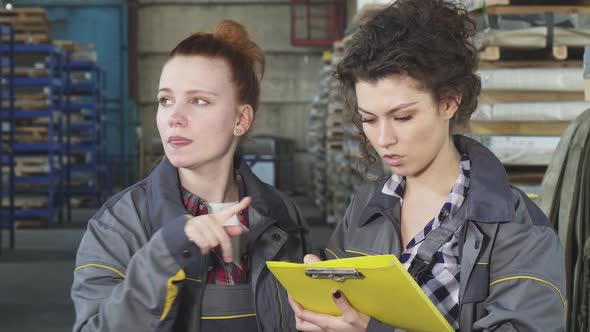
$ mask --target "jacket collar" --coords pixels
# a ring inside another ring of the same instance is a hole
[[[470,185],[468,194],[464,203],[466,210],[466,219],[482,222],[504,222],[512,220],[514,216],[514,207],[512,201],[512,190],[504,167],[498,159],[491,151],[481,144],[473,139],[460,135],[454,135],[454,142],[460,152],[465,153],[471,158]]]
[[[475,140],[461,135],[453,135],[454,142],[460,152],[468,155],[471,161],[470,180],[469,191],[461,209],[465,209],[465,219],[483,222],[503,222],[513,220],[514,210],[512,203],[512,191],[504,167],[491,151]],[[361,213],[360,222],[361,226],[371,221],[379,214],[387,214],[394,208],[399,208],[399,199],[381,192],[382,188],[388,179],[374,181],[370,200]]]
[[[154,232],[160,228],[164,223],[169,222],[188,212],[182,202],[180,186],[177,168],[173,166],[167,158],[164,158],[147,178],[147,188],[149,200],[148,205],[150,220]],[[254,209],[263,217],[271,219],[277,222],[279,227],[287,232],[291,232],[297,230],[296,224],[289,216],[284,202],[274,191],[270,186],[264,183],[253,173],[245,162],[237,157],[235,163],[244,182],[246,190],[246,194],[252,198],[252,202],[250,208]]]
[[[382,193],[382,190],[381,190],[389,178],[384,178],[386,179],[376,180],[372,187],[373,195],[366,206],[364,208],[360,215],[361,227],[375,219],[378,215],[382,214],[384,215],[392,209],[397,206],[399,206],[399,198],[389,195]],[[388,216],[391,218],[392,216]]]

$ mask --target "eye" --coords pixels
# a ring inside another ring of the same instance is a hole
[[[200,105],[208,105],[209,103],[209,102],[201,98],[194,98],[192,102],[193,104]]]
[[[375,119],[369,118],[361,118],[361,123],[374,123],[375,121]]]
[[[166,97],[162,97],[160,98],[159,99],[159,104],[162,106],[168,106],[172,105],[172,102],[170,98]]]
[[[396,121],[400,121],[403,122],[408,121],[412,119],[412,116],[406,116],[404,117],[399,117],[395,118]]]

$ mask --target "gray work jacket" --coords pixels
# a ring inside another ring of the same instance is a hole
[[[200,250],[183,234],[187,211],[181,200],[177,169],[165,158],[148,177],[110,199],[90,220],[78,250],[71,295],[76,309],[75,331],[139,331],[200,331],[201,303],[208,264],[208,255],[201,255]],[[288,303],[286,292],[265,266],[267,260],[283,260],[301,262],[305,253],[304,224],[293,202],[274,188],[261,182],[243,162],[238,169],[244,181],[247,193],[253,199],[249,209],[249,230],[248,237],[252,291],[259,331],[286,331],[295,330],[294,315]]]
[[[459,297],[460,311],[459,323],[461,331],[560,331],[564,329],[565,291],[566,282],[563,249],[556,233],[541,210],[523,193],[509,184],[505,170],[499,160],[485,147],[473,140],[463,136],[454,136],[455,143],[460,152],[467,154],[471,160],[469,192],[460,210],[455,216],[464,220],[459,232],[461,256],[460,289]],[[326,251],[334,257],[354,257],[360,255],[401,254],[400,219],[400,200],[381,191],[387,179],[370,183],[360,188],[353,197],[344,218],[339,222]],[[367,331],[391,331],[395,329],[372,318]]]

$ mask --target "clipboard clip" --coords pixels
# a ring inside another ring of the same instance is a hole
[[[313,279],[329,279],[341,283],[348,279],[364,279],[364,275],[360,272],[355,269],[351,269],[315,268],[307,268],[305,271],[305,275]]]

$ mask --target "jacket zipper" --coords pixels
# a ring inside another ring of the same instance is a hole
[[[279,309],[280,314],[279,315],[279,327],[283,328],[282,327],[283,323],[283,307],[280,305],[284,302],[281,299],[281,294],[278,288],[278,283],[277,286],[277,293]],[[249,247],[248,258],[248,265],[250,269],[250,284],[253,285],[254,281],[252,278],[253,274],[252,263],[252,258],[253,254],[254,244],[250,248]],[[257,298],[257,293],[260,287],[257,287],[253,296],[255,311],[258,312],[257,303],[258,305]],[[259,275],[258,280],[262,279],[264,274],[269,272],[268,267],[264,266],[261,271]],[[258,314],[256,316],[257,324],[260,331],[262,327]],[[277,253],[281,251],[282,245],[277,252]],[[275,278],[275,283],[278,282]],[[254,243],[257,241],[254,239]],[[263,234],[261,233],[259,236]]]
[[[200,300],[198,320],[199,332],[201,329],[201,324],[202,318],[201,320],[202,314],[202,310],[204,303],[204,294],[205,288],[207,284],[208,271],[209,261],[210,254],[208,254],[205,259],[204,271],[202,279],[203,281],[203,287],[202,291],[200,295]]]
[[[461,237],[459,243],[459,249],[461,257],[463,256],[463,249],[466,238],[468,226],[470,221],[466,219],[463,225],[463,229],[461,231]],[[465,294],[459,294],[459,326],[461,326],[461,321],[460,323],[463,303],[463,295]],[[466,280],[461,280],[461,282],[466,282]],[[461,269],[463,269],[462,263],[460,268]]]

